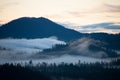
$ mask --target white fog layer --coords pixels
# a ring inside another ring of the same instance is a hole
[[[56,44],[65,44],[65,42],[64,41],[60,41],[56,39],[48,38],[43,38],[41,39],[0,39],[0,46],[1,48],[10,49],[11,50],[24,52],[33,53],[40,51],[44,50],[42,49],[52,48],[52,46],[54,46]]]
[[[44,62],[49,63],[47,64],[54,63],[59,64],[63,62],[66,63],[75,63],[73,64],[78,63],[79,60],[81,63],[85,63],[83,62],[88,63],[102,62],[104,61],[105,62],[109,62],[113,59],[109,58],[105,59],[101,59],[89,57],[82,56],[78,56],[66,55],[62,55],[64,56],[50,58],[42,59],[32,59],[20,60],[11,60],[7,61],[9,60],[0,61],[0,64],[3,64],[7,62],[8,63],[23,63],[23,64],[27,62],[28,64],[30,60],[32,60],[33,63],[36,64]]]
[[[95,54],[87,48],[92,44],[95,44],[93,45],[100,43],[97,41],[95,41],[91,39],[83,38],[75,42],[71,43],[69,47],[70,47],[70,51],[64,50],[65,54],[64,54],[61,56],[54,56],[61,52],[57,52],[53,55],[47,54],[38,53],[40,52],[44,49],[52,48],[55,44],[67,44],[63,41],[60,41],[56,39],[58,38],[49,37],[51,38],[34,39],[0,39],[0,64],[8,62],[27,62],[31,60],[35,63],[43,62],[52,63],[59,63],[63,62],[68,63],[76,63],[80,60],[83,64],[83,62],[89,62],[87,63],[94,62],[98,62],[103,61],[108,62],[111,60],[108,58],[104,59],[100,59],[101,55],[108,55],[105,52],[101,51],[96,52]],[[69,51],[69,54],[71,50],[72,51],[80,53],[80,55],[71,55],[67,54]],[[45,57],[45,56],[48,58],[42,58],[42,56]],[[39,56],[38,57],[38,58],[35,57]]]

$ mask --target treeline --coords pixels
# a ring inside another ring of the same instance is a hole
[[[36,64],[35,66],[32,61],[32,60],[25,64],[24,65],[19,63],[17,64],[8,64],[0,65],[0,80],[120,80],[120,59],[116,59],[109,63],[100,62],[92,63],[81,63],[79,60],[78,63],[73,64],[73,63],[68,64],[63,62],[60,64],[53,63],[49,64],[45,63],[46,62]]]
[[[51,80],[49,76],[45,75],[42,73],[38,71],[33,71],[35,70],[30,69],[25,66],[24,67],[19,64],[7,64],[7,63],[3,65],[0,65],[0,80]]]
[[[49,52],[54,51],[58,51],[67,50],[65,49],[69,47],[69,44],[57,44],[51,48],[45,49],[44,48],[43,52]]]

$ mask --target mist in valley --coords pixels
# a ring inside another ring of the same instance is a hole
[[[69,63],[76,63],[80,60],[83,64],[84,62],[89,63],[102,62],[102,61],[106,62],[110,62],[113,58],[108,57],[108,54],[104,51],[102,49],[98,49],[97,51],[92,50],[89,48],[91,45],[99,47],[97,46],[101,46],[106,44],[100,41],[89,38],[82,38],[72,42],[68,43],[67,43],[63,41],[57,40],[57,38],[55,37],[48,37],[50,38],[33,39],[11,39],[13,38],[5,39],[1,39],[0,42],[0,62],[1,64],[6,63],[10,63],[29,62],[31,60],[36,64],[40,62],[53,63],[58,63],[58,64],[62,62]],[[54,49],[56,45],[60,46],[60,48],[56,48],[54,51]],[[49,49],[48,50],[48,51],[45,50]],[[50,52],[49,50],[50,48]]]

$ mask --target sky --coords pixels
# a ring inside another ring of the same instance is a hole
[[[111,23],[115,23],[116,25],[120,25],[120,0],[0,0],[0,24],[4,24],[14,19],[21,17],[45,17],[57,22],[61,23],[68,24],[74,28],[73,26],[80,26],[93,24],[102,23],[106,23],[110,22]],[[116,31],[119,32],[120,32],[120,30]],[[115,30],[113,33],[116,32]]]

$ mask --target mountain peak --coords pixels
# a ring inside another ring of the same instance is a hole
[[[48,18],[43,17],[39,17],[39,19],[47,19],[48,21]]]
[[[37,17],[39,18],[33,17],[21,17],[17,19],[12,20],[14,21],[17,20],[29,20],[27,19],[31,20],[33,19],[36,20],[47,20],[51,21],[47,18],[43,17]],[[11,21],[11,22],[12,22],[13,21]]]
[[[17,19],[45,19],[50,20],[48,18],[41,16],[43,17],[37,17],[39,18],[35,17],[21,17]]]

